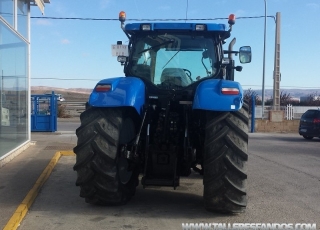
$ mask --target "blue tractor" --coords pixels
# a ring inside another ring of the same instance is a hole
[[[247,179],[246,164],[248,157],[248,106],[243,100],[243,90],[240,84],[234,80],[234,70],[241,71],[242,66],[235,66],[233,56],[238,55],[241,63],[251,62],[251,48],[247,46],[241,47],[238,52],[232,50],[235,40],[231,41],[227,50],[222,49],[235,21],[234,15],[229,15],[229,29],[224,24],[202,23],[194,23],[156,22],[124,24],[126,14],[120,11],[119,18],[123,30],[129,39],[129,43],[125,45],[120,42],[113,46],[120,62],[124,67],[124,76],[102,80],[98,82],[90,96],[86,109],[80,116],[81,126],[75,131],[78,139],[75,149],[76,161],[74,168],[77,172],[76,186],[80,186],[80,195],[89,203],[103,205],[115,205],[124,204],[133,197],[140,180],[144,189],[150,186],[171,186],[175,189],[179,184],[180,176],[188,176],[194,171],[202,175],[204,188],[203,196],[205,208],[210,211],[235,213],[244,211],[247,204],[246,179]]]

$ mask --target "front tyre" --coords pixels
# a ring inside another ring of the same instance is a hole
[[[125,144],[129,143],[134,140],[136,133],[135,125],[132,118],[128,117],[127,114],[133,114],[126,110],[119,108],[98,108],[90,107],[80,115],[81,125],[76,131],[78,139],[77,145],[74,149],[76,156],[76,163],[73,169],[77,171],[77,178],[76,185],[80,187],[80,196],[84,198],[87,203],[106,205],[114,205],[125,204],[134,195],[138,181],[138,172],[135,168],[129,167],[129,162],[122,154]]]
[[[206,118],[207,120],[205,132],[204,157],[203,163],[204,175],[203,179],[204,189],[204,200],[205,208],[210,211],[229,213],[243,212],[247,204],[246,187],[246,178],[247,180],[246,166],[248,146],[248,107],[245,103],[243,107],[240,111],[232,112],[219,112],[207,111]]]
[[[310,136],[303,135],[303,137],[308,140],[314,139],[312,138],[314,137]]]

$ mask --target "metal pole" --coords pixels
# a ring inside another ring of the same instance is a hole
[[[255,95],[252,95],[251,100],[251,133],[254,133],[255,131]]]
[[[273,88],[273,110],[280,110],[280,64],[280,17],[280,12],[277,12],[276,15],[276,22],[275,41],[275,46],[274,65],[274,76],[273,83],[274,81]]]
[[[17,0],[14,0],[13,3],[13,26],[16,31],[18,30],[18,26],[17,11]]]
[[[265,7],[264,28],[264,43],[263,60],[263,70],[262,87],[262,119],[264,119],[264,108],[265,104],[264,100],[265,94],[265,60],[266,44],[266,32],[267,20],[266,22],[267,16],[266,18],[267,12],[267,5],[266,0],[264,0]]]
[[[30,2],[28,2],[27,21],[27,34],[28,42],[29,42],[27,46],[28,46],[27,53],[28,51],[27,58],[27,67],[26,65],[27,71],[26,70],[27,78],[27,89],[26,87],[27,93],[27,109],[26,120],[27,128],[26,133],[27,131],[27,137],[28,141],[31,141],[31,126],[32,122],[31,119],[33,119],[32,112],[31,108],[33,108],[33,112],[36,108],[35,100],[36,101],[35,96],[34,99],[33,104],[30,103],[32,103],[31,96],[31,28],[30,30],[31,24],[30,19],[31,15],[30,10]]]

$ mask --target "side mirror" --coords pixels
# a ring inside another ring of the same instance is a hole
[[[242,46],[244,47],[240,47],[239,52],[239,57],[240,63],[250,63],[251,61],[252,55],[251,51],[251,47],[249,46]]]

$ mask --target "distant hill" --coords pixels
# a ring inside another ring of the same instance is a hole
[[[82,88],[61,88],[45,86],[31,86],[31,91],[39,92],[44,93],[51,93],[52,91],[59,92],[73,92],[77,93],[90,94],[92,91],[92,89]]]
[[[79,101],[83,102],[88,100],[89,96],[92,91],[92,89],[80,88],[60,88],[44,86],[31,86],[31,94],[51,94],[53,90],[55,94],[62,94],[66,101]]]
[[[294,98],[298,98],[308,96],[312,94],[320,95],[320,89],[280,89],[280,92],[288,94],[290,94],[290,96]],[[273,97],[273,90],[271,89],[265,89],[265,98],[267,99]],[[261,97],[262,93],[262,89],[256,90],[258,89],[250,89],[255,92]],[[249,89],[244,89],[245,91]]]

